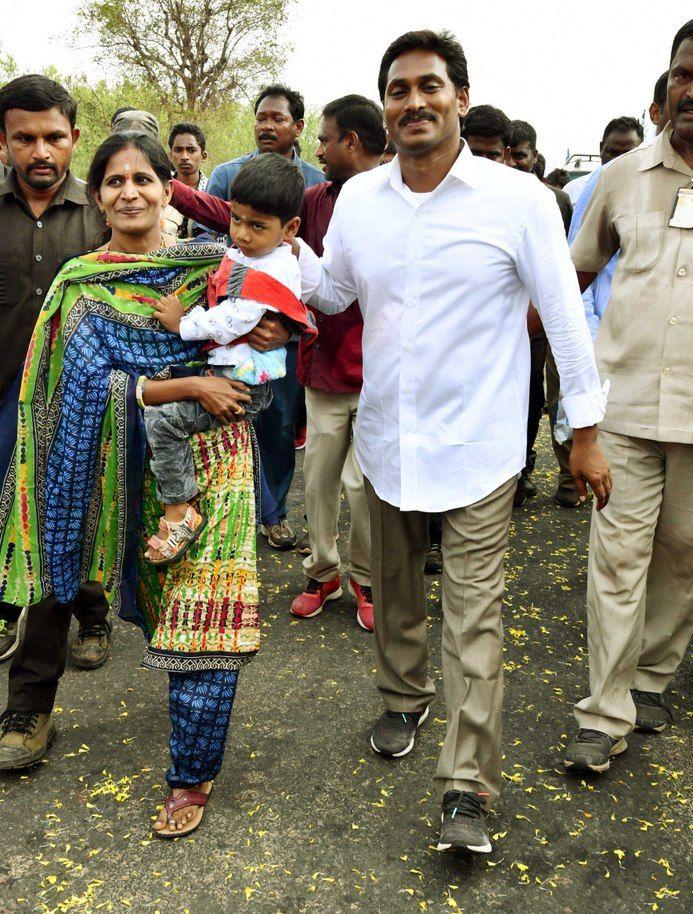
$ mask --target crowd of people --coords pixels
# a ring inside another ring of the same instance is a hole
[[[374,637],[376,683],[385,708],[370,732],[371,749],[394,760],[411,752],[436,690],[428,667],[425,571],[442,574],[443,673],[447,726],[435,776],[441,809],[440,850],[492,851],[485,815],[501,791],[503,565],[512,511],[538,492],[532,480],[538,427],[547,402],[560,481],[552,499],[560,509],[577,510],[593,490],[587,597],[590,693],[575,706],[577,729],[562,760],[569,772],[604,773],[634,728],[660,733],[672,720],[663,695],[687,649],[693,622],[693,286],[693,19],[674,36],[668,70],[657,79],[650,114],[658,136],[646,145],[639,120],[616,116],[603,131],[598,169],[573,180],[559,168],[545,181],[535,128],[490,105],[471,107],[464,49],[450,33],[407,32],[386,48],[377,78],[381,104],[352,93],[322,109],[316,168],[299,156],[305,108],[301,94],[279,83],[264,88],[254,103],[256,149],[205,174],[206,136],[194,122],[173,125],[164,150],[155,116],[132,106],[118,109],[82,183],[69,168],[79,135],[75,102],[64,87],[41,75],[22,76],[0,88],[0,332],[5,351],[0,377],[0,660],[10,660],[8,705],[0,720],[0,771],[25,770],[46,756],[56,733],[52,709],[67,657],[71,616],[79,622],[71,659],[82,670],[101,666],[109,655],[113,611],[141,626],[147,638],[143,665],[168,673],[171,727],[168,793],[153,829],[162,839],[183,836],[199,825],[222,762],[239,675],[260,648],[256,539],[258,529],[272,549],[301,551],[306,583],[286,610],[307,621],[343,592],[337,536],[342,488],[351,504],[346,577],[359,625]],[[305,440],[305,537],[298,536],[286,519],[298,437]]]

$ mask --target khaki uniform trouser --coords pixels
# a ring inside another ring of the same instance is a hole
[[[551,431],[552,446],[559,468],[559,477],[558,490],[570,493],[576,493],[575,485],[569,467],[569,463],[572,441],[570,440],[562,444],[558,443],[553,435],[560,390],[560,380],[556,364],[550,348],[548,346],[546,358],[546,383],[547,401]]]
[[[351,518],[348,548],[349,573],[359,585],[367,586],[371,584],[370,561],[370,534],[368,505],[365,492],[363,474],[354,454],[353,431],[359,399],[359,394],[328,393],[306,387],[307,436],[304,465],[305,503],[311,553],[303,562],[304,574],[321,582],[331,581],[340,571],[340,559],[337,546],[338,526],[342,483],[349,500]]]
[[[489,792],[491,802],[501,789],[501,724],[503,689],[501,606],[504,586],[503,564],[507,544],[513,497],[518,480],[515,476],[476,504],[442,513],[443,591],[443,677],[448,723],[435,777],[440,796],[449,789]],[[424,568],[428,545],[429,514],[421,512],[404,512],[380,499],[366,478],[366,487],[371,517],[373,590],[375,622],[376,683],[388,710],[400,712],[422,712],[434,697],[435,689],[428,672],[427,621]]]
[[[587,598],[590,695],[577,704],[574,712],[580,727],[599,730],[621,738],[633,729],[636,713],[629,689],[663,693],[684,656],[693,628],[693,444],[676,444],[636,438],[600,430],[599,442],[611,467],[613,486],[609,505],[601,512],[593,512],[590,537]]]

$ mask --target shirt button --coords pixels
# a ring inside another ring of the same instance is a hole
[[[42,255],[40,254],[36,254],[35,258],[37,262],[41,262],[43,259]]]
[[[42,221],[38,220],[36,224],[39,229],[43,227],[43,225]]]
[[[674,325],[678,323],[678,318],[674,316],[670,318],[669,323],[672,325]]]
[[[40,287],[35,289],[35,291],[38,296],[41,296],[43,293],[42,287],[41,289]]]
[[[687,268],[683,265],[677,272],[679,277],[685,277],[687,274]]]
[[[669,374],[670,372],[670,368],[668,367],[664,367],[663,370],[663,374]]]

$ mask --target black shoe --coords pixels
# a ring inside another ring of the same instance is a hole
[[[580,771],[603,772],[609,769],[611,757],[623,753],[627,748],[626,738],[612,738],[607,734],[597,730],[581,728],[576,736],[568,745],[565,752],[564,761],[566,769]]]
[[[665,705],[661,694],[657,693],[631,689],[631,693],[636,709],[636,715],[635,728],[644,732],[661,732],[673,721],[672,711]]]
[[[579,507],[581,503],[578,495],[575,490],[566,490],[559,488],[554,495],[553,502],[558,506],[563,508],[570,509]]]
[[[437,542],[434,542],[430,544],[428,553],[426,559],[424,570],[425,574],[433,575],[442,573],[442,549],[441,544]]]
[[[526,479],[522,473],[518,479],[513,501],[513,507],[521,507],[525,502],[527,498],[526,483]]]
[[[70,644],[71,657],[73,665],[79,669],[90,670],[97,669],[105,663],[109,655],[110,650],[111,628],[107,621],[79,625],[77,637]]]
[[[538,490],[536,486],[528,476],[525,480],[525,488],[526,494],[528,498],[534,497],[538,494]]]
[[[442,805],[440,838],[436,849],[440,851],[457,850],[465,850],[477,853],[490,853],[492,849],[490,836],[485,823],[485,795],[466,791],[449,790],[444,795]]]
[[[371,747],[376,752],[384,756],[398,758],[407,755],[413,748],[418,727],[427,719],[430,708],[426,707],[422,712],[405,713],[386,711],[375,722],[370,740]]]

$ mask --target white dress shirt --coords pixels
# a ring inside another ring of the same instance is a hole
[[[208,354],[208,364],[223,366],[239,365],[254,355],[248,343],[237,344],[232,341],[249,333],[259,322],[266,312],[277,312],[275,308],[251,300],[236,298],[229,298],[208,309],[195,305],[180,321],[180,337],[187,341],[213,341],[220,345]],[[290,245],[284,243],[265,255],[250,258],[236,248],[229,248],[224,256],[251,268],[268,274],[288,288],[299,299],[301,295],[301,278],[300,269]]]
[[[342,188],[325,240],[322,261],[303,243],[299,258],[303,282],[303,298],[326,313],[338,313],[358,297],[363,315],[363,383],[354,439],[358,461],[380,498],[404,510],[439,512],[476,503],[520,471],[525,464],[530,356],[526,319],[528,298],[537,305],[561,374],[565,409],[572,427],[588,427],[602,420],[605,405],[576,277],[555,198],[535,177],[472,155],[465,145],[449,173],[428,199],[416,206],[402,181],[399,160],[354,177]]]
[[[563,189],[564,191],[569,197],[574,208],[591,177],[593,173],[590,172],[579,176],[573,179],[566,184]]]

